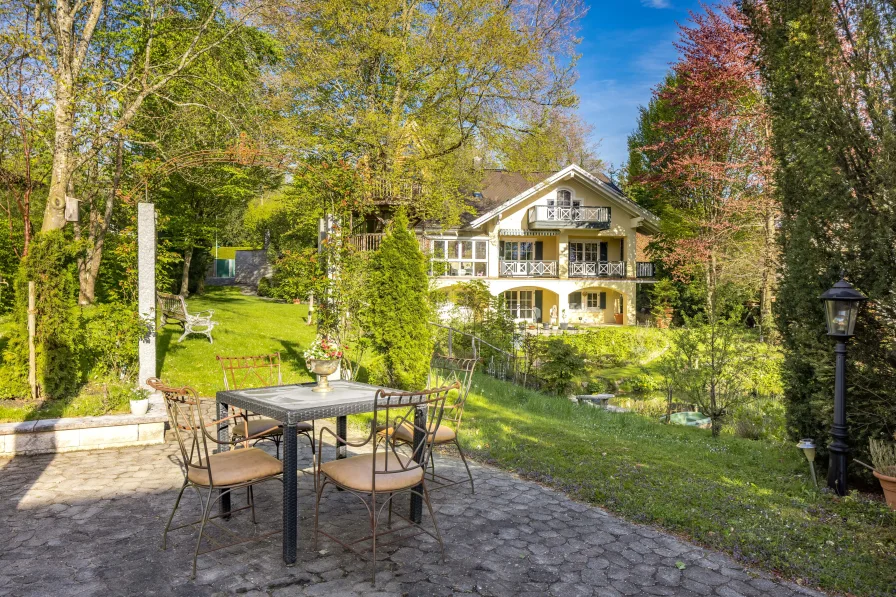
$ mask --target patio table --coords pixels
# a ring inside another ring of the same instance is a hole
[[[297,503],[298,445],[296,427],[297,422],[336,417],[337,435],[344,438],[347,432],[347,415],[373,412],[375,396],[378,390],[398,391],[358,382],[338,380],[329,382],[333,390],[325,394],[312,392],[313,384],[298,384],[216,392],[219,419],[227,416],[228,406],[232,406],[275,419],[283,424],[283,558],[287,566],[296,562],[298,507]],[[419,523],[422,518],[422,487],[417,487],[411,498],[410,518]],[[426,408],[417,408],[415,415],[415,424],[422,429],[426,424]],[[220,500],[222,514],[227,515],[230,510],[230,494],[225,494]],[[227,441],[229,437],[229,426],[223,423],[218,430],[219,440]],[[340,441],[337,447],[337,458],[346,458],[346,446]],[[422,441],[423,434],[415,434],[414,454],[422,453],[417,442]]]

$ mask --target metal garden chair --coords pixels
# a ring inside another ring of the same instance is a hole
[[[465,405],[472,382],[473,374],[477,363],[477,359],[466,359],[435,355],[432,360],[427,387],[442,387],[456,383],[459,387],[450,393],[446,400],[445,412],[441,423],[436,430],[434,442],[436,446],[453,445],[457,450],[465,467],[468,476],[468,480],[457,480],[436,473],[434,457],[430,462],[431,469],[430,479],[436,486],[433,490],[468,482],[471,486],[471,492],[475,494],[474,479],[458,439]],[[413,443],[413,431],[407,428],[397,428],[394,433],[393,441],[406,445]]]
[[[162,549],[167,549],[167,532],[199,524],[199,533],[194,554],[191,578],[195,578],[197,556],[235,545],[261,539],[280,532],[279,530],[249,537],[217,524],[214,520],[222,515],[209,516],[213,506],[223,495],[230,494],[236,489],[247,488],[248,505],[231,510],[228,515],[241,510],[250,509],[252,523],[256,525],[254,485],[266,481],[276,479],[282,482],[282,462],[260,449],[246,446],[253,437],[245,431],[241,438],[228,442],[222,442],[209,432],[209,427],[216,433],[218,425],[228,420],[240,420],[245,426],[246,418],[238,414],[206,423],[203,418],[201,400],[191,387],[175,388],[167,386],[157,378],[151,378],[147,384],[163,393],[171,427],[178,441],[184,473],[184,481],[163,532]],[[199,495],[202,508],[202,519],[174,527],[171,525],[184,492],[189,487],[194,488]],[[205,531],[208,523],[238,538],[234,543],[222,544]],[[234,446],[242,444],[241,448],[210,454],[208,441],[215,443]],[[209,550],[201,551],[203,538],[213,545]]]
[[[282,385],[281,359],[279,352],[267,355],[226,357],[216,356],[224,375],[224,390],[231,390]],[[258,437],[257,441],[269,441],[274,443],[277,457],[280,458],[280,446],[283,434],[282,424],[277,420],[256,415],[231,407],[231,414],[243,414],[247,421],[247,434]],[[311,446],[312,454],[315,454],[314,423],[302,422],[297,425],[297,433],[306,437]],[[239,425],[231,429],[232,434],[241,435]]]
[[[321,429],[318,445],[323,447],[325,434],[332,435],[336,443],[356,447],[372,444],[373,453],[323,462],[323,449],[319,451],[315,473],[316,499],[315,503],[314,548],[317,551],[318,535],[322,534],[360,556],[365,554],[355,546],[371,541],[372,580],[375,586],[377,538],[382,535],[396,533],[409,528],[419,529],[412,537],[424,532],[437,540],[441,548],[444,561],[444,545],[435,519],[425,481],[425,471],[432,454],[433,442],[424,438],[433,438],[441,421],[448,392],[459,387],[456,383],[451,386],[414,392],[387,392],[379,389],[375,398],[373,421],[385,420],[389,423],[381,430],[372,425],[370,434],[360,442],[350,442],[327,428]],[[321,530],[319,524],[320,502],[324,491],[329,484],[355,495],[367,508],[371,534],[362,538],[347,542]],[[395,496],[402,493],[410,493],[422,498],[432,519],[433,531],[399,514],[408,524],[392,529],[392,503]],[[392,439],[394,430],[406,427],[418,434],[421,440],[408,455],[398,452]],[[414,422],[417,408],[426,409],[428,413],[422,427]],[[379,527],[386,507],[388,511],[387,531],[380,531]],[[379,441],[379,435],[383,435],[386,441]],[[409,537],[405,536],[387,544]]]

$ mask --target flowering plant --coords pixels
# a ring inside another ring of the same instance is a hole
[[[309,348],[304,353],[305,360],[336,360],[342,358],[343,352],[339,345],[336,341],[324,336],[318,336]]]

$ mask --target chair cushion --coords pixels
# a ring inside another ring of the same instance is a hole
[[[270,418],[258,417],[260,418],[250,418],[248,421],[248,431],[250,436],[254,436],[261,433],[261,437],[276,435],[282,435],[282,423],[274,419]],[[243,421],[238,421],[231,429],[231,435],[242,437],[244,429]],[[311,423],[305,422],[301,422],[296,425],[297,432],[310,432],[313,428]]]
[[[208,462],[212,475],[212,479],[217,487],[234,485],[257,479],[273,476],[282,473],[282,462],[258,448],[244,448],[210,455]],[[197,485],[210,486],[208,470],[190,467],[188,471],[188,479]]]
[[[435,433],[435,444],[441,444],[453,441],[456,437],[456,433],[454,429],[445,425],[439,425]],[[413,433],[414,429],[411,425],[404,424],[397,428],[394,432],[393,436],[395,439],[409,443],[413,443]]]
[[[359,491],[368,492],[373,491],[373,453],[343,459],[330,461],[320,465],[320,471],[342,486]],[[422,481],[424,473],[423,468],[418,466],[410,470],[404,471],[398,461],[399,456],[391,451],[385,452],[379,450],[376,454],[376,470],[384,473],[376,475],[376,492],[396,491],[413,487]],[[389,473],[385,473],[387,461]],[[401,462],[408,462],[403,457]]]

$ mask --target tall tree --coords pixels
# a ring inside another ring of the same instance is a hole
[[[539,106],[525,111],[520,125],[514,130],[500,130],[493,143],[494,158],[501,166],[509,170],[529,173],[559,171],[573,162],[591,172],[603,172],[607,167],[598,154],[598,145],[592,139],[593,127],[582,120],[574,110],[565,108]]]
[[[581,0],[563,0],[547,3],[530,0],[451,0],[447,2],[391,0],[373,3],[350,0],[299,0],[279,4],[267,14],[286,47],[288,70],[284,73],[282,107],[291,114],[296,146],[305,146],[318,153],[365,165],[372,181],[386,187],[409,180],[423,183],[410,193],[380,193],[379,200],[398,199],[410,204],[409,216],[445,218],[445,210],[462,203],[460,174],[469,168],[471,156],[462,154],[482,133],[514,125],[519,108],[528,105],[570,105],[573,101],[571,85],[575,75],[576,21],[584,12]],[[462,156],[463,168],[457,168],[457,156]]]
[[[776,247],[774,243],[776,203],[773,191],[772,164],[769,143],[770,129],[755,58],[755,43],[738,10],[730,5],[706,9],[704,14],[691,13],[689,24],[681,26],[679,49],[681,56],[668,80],[656,90],[649,112],[641,112],[641,130],[630,139],[633,163],[629,165],[630,183],[655,190],[670,203],[660,212],[666,217],[663,232],[656,247],[665,266],[681,279],[702,278],[706,288],[707,309],[712,310],[719,284],[732,284],[758,290],[764,323],[771,323],[771,300],[775,278]]]
[[[868,437],[890,437],[896,428],[892,397],[896,394],[896,210],[892,190],[896,185],[896,124],[891,117],[896,109],[896,52],[891,41],[896,33],[896,8],[892,3],[873,0],[751,0],[742,4],[759,41],[762,71],[773,125],[773,149],[779,166],[776,175],[782,207],[780,238],[783,257],[780,288],[776,301],[776,313],[785,349],[785,393],[789,431],[793,437],[826,437],[832,415],[833,361],[829,339],[824,336],[824,315],[818,296],[838,279],[841,270],[871,300],[859,312],[848,368],[849,394],[848,419],[855,450],[866,453]]]
[[[0,26],[12,33],[2,38],[2,53],[7,59],[2,69],[18,69],[24,65],[38,73],[44,90],[53,102],[48,106],[52,119],[52,164],[48,197],[42,225],[43,230],[61,229],[64,225],[65,197],[72,192],[74,174],[91,162],[126,129],[148,97],[158,93],[205,54],[242,30],[245,21],[258,6],[248,1],[225,5],[224,0],[203,0],[199,2],[123,2],[115,0],[70,1],[66,0],[6,1],[0,15]],[[8,84],[14,77],[0,76],[0,99],[11,110],[25,117],[24,107]],[[169,51],[155,51],[160,45]]]

